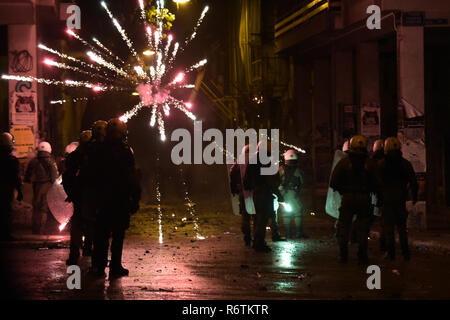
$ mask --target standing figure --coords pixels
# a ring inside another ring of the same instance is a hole
[[[272,219],[271,230],[272,228],[272,241],[278,241],[283,240],[280,236],[278,231],[277,218],[274,206],[274,201],[277,197],[280,202],[283,202],[283,198],[279,191],[280,179],[279,173],[272,175],[262,175],[260,169],[265,166],[269,166],[261,164],[261,156],[264,152],[270,158],[271,146],[270,142],[265,141],[261,141],[258,145],[257,153],[254,156],[256,157],[255,161],[251,161],[246,170],[244,180],[244,189],[253,191],[253,197],[256,214],[254,240],[253,248],[257,251],[266,252],[270,252],[271,248],[266,244],[265,237],[266,229],[269,219]]]
[[[14,196],[14,190],[17,190],[17,200],[22,201],[23,197],[21,187],[21,181],[19,171],[19,162],[17,158],[12,155],[14,141],[9,133],[4,132],[0,136],[0,169],[1,173],[0,186],[0,239],[4,241],[9,241],[14,240],[11,234],[11,207]]]
[[[378,167],[380,160],[384,159],[384,139],[379,139],[374,142],[373,148],[373,152],[371,158],[371,164],[376,173],[378,171]],[[386,240],[384,228],[382,219],[380,219],[381,228],[380,232],[379,241],[380,252],[386,252]],[[371,225],[373,224],[374,220],[381,216],[380,211],[378,207],[374,206],[374,214],[373,219]],[[376,200],[374,196],[371,203],[375,205],[377,198]]]
[[[280,167],[279,171],[281,180],[280,191],[284,199],[290,206],[290,210],[287,210],[283,207],[286,233],[287,238],[292,238],[291,229],[291,223],[294,222],[296,229],[296,238],[307,238],[303,230],[303,207],[299,194],[304,182],[303,176],[297,164],[298,162],[298,156],[296,152],[291,149],[284,154],[285,164]]]
[[[68,197],[66,201],[73,202],[74,211],[70,221],[71,221],[70,235],[70,248],[69,259],[66,261],[67,265],[77,265],[80,254],[80,250],[83,243],[82,239],[84,232],[84,223],[82,215],[82,208],[83,204],[82,199],[82,195],[83,189],[86,183],[83,180],[83,169],[86,165],[87,159],[87,146],[92,136],[92,132],[89,130],[85,130],[80,135],[79,144],[77,148],[66,157],[65,164],[65,170],[62,177],[62,183]]]
[[[341,205],[339,209],[339,214],[337,235],[340,249],[340,261],[346,264],[348,257],[348,248],[349,234],[351,230],[353,215],[356,215],[356,221],[357,235],[359,247],[358,254],[358,262],[361,264],[368,264],[368,259],[367,252],[370,223],[373,213],[371,203],[371,193],[378,194],[378,188],[375,173],[370,170],[370,166],[368,162],[367,147],[367,140],[362,136],[354,136],[350,142],[350,149],[347,157],[340,160],[333,171],[330,183],[330,187],[339,192],[342,197]]]
[[[126,124],[118,119],[111,119],[108,123],[103,152],[96,152],[98,159],[94,160],[92,165],[97,166],[97,183],[96,183],[99,205],[95,224],[93,264],[95,275],[104,277],[108,259],[109,238],[112,237],[111,246],[111,259],[109,267],[109,278],[128,276],[129,271],[122,266],[122,254],[125,231],[129,228],[130,216],[138,211],[141,192],[133,152],[126,142],[127,134]]]
[[[401,144],[399,140],[395,137],[391,137],[386,140],[384,148],[385,154],[385,158],[379,161],[379,177],[381,181],[382,191],[382,216],[383,224],[386,240],[387,257],[391,260],[395,260],[395,228],[397,228],[402,254],[405,260],[410,260],[410,252],[408,244],[407,225],[407,221],[408,213],[406,209],[406,202],[408,195],[408,185],[411,190],[413,203],[414,205],[417,201],[418,197],[418,185],[414,171],[410,162],[402,157]]]
[[[251,230],[251,222],[254,211],[251,215],[247,210],[246,205],[246,201],[253,201],[251,194],[251,191],[245,190],[243,180],[244,180],[245,172],[249,162],[249,151],[250,145],[245,145],[239,157],[239,161],[235,162],[230,171],[230,183],[231,193],[234,195],[239,195],[239,211],[241,215],[242,220],[241,225],[241,230],[244,236],[244,241],[246,246],[250,246],[252,241]]]
[[[30,160],[25,175],[24,181],[28,183],[32,183],[33,189],[33,203],[32,226],[32,234],[41,234],[45,231],[42,230],[42,220],[45,215],[47,225],[51,218],[47,201],[47,193],[58,176],[58,172],[55,160],[54,159],[51,154],[52,150],[50,143],[44,141],[39,143],[37,150],[38,151],[37,156]]]

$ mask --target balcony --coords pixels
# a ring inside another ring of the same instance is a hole
[[[329,13],[330,3],[334,5],[337,0],[285,0],[279,2],[277,9],[277,22],[275,25],[275,32],[276,50],[279,52],[296,45],[305,40],[329,29]]]

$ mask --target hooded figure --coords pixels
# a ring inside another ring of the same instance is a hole
[[[339,161],[334,170],[330,182],[330,187],[341,194],[342,198],[341,205],[339,209],[338,227],[337,234],[340,250],[340,258],[342,263],[346,263],[348,258],[348,246],[349,234],[351,230],[353,215],[356,215],[356,227],[359,246],[358,255],[358,260],[360,264],[368,264],[368,259],[367,252],[370,223],[373,213],[371,201],[371,193],[378,194],[378,186],[375,173],[370,168],[367,152],[367,140],[362,136],[354,136],[350,142],[350,149],[347,157]]]
[[[384,147],[385,155],[384,159],[380,160],[378,164],[379,176],[381,182],[382,192],[382,214],[383,228],[386,239],[387,258],[395,260],[395,228],[397,228],[401,247],[402,254],[405,260],[410,260],[410,252],[408,244],[407,227],[406,228],[408,212],[406,210],[406,201],[408,197],[408,189],[411,189],[413,203],[416,204],[418,197],[418,185],[414,171],[410,162],[402,157],[401,144],[399,140],[395,137],[391,137],[387,139]]]
[[[41,234],[45,231],[42,230],[42,222],[44,215],[46,218],[46,225],[50,220],[50,214],[47,201],[47,193],[57,178],[58,176],[58,172],[56,162],[51,154],[52,150],[51,145],[47,142],[44,141],[38,144],[37,152],[38,150],[37,156],[30,160],[25,175],[24,181],[33,185],[33,203],[32,226],[32,234]]]
[[[17,200],[21,202],[23,198],[21,188],[21,181],[19,173],[19,162],[17,158],[12,155],[13,147],[13,141],[12,136],[8,133],[2,133],[0,136],[0,176],[2,177],[0,180],[0,239],[8,241],[14,239],[11,234],[11,206],[14,196],[14,190],[18,191]]]

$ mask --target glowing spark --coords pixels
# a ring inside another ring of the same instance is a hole
[[[150,125],[152,127],[154,127],[156,121],[156,117],[157,107],[155,104],[152,108],[152,112],[151,116]]]
[[[191,104],[193,103],[187,102],[186,101],[185,106],[189,109],[191,109],[193,105]]]
[[[178,73],[174,80],[173,79],[172,84],[176,84],[181,82],[183,81],[185,76],[184,73],[180,72],[181,73]]]
[[[162,244],[163,242],[162,222],[162,218],[161,199],[161,195],[160,190],[159,181],[157,181],[156,188],[157,209],[158,213],[158,225],[159,239],[159,243]]]
[[[135,66],[134,69],[139,76],[144,79],[148,78],[147,77],[147,76],[142,67],[140,66]]]
[[[168,103],[167,103],[163,105],[163,109],[166,116],[169,116],[170,114],[170,105],[169,107]]]
[[[196,26],[194,28],[192,35],[185,41],[185,45],[186,45],[196,37],[198,28],[199,28],[202,23],[205,16],[209,9],[209,6],[205,6],[205,7],[202,12],[200,17],[197,22]]]
[[[129,75],[122,69],[117,67],[113,64],[104,60],[101,56],[98,55],[91,51],[88,51],[87,54],[92,60],[101,65],[115,72],[120,75],[124,76],[125,77],[129,77]]]
[[[187,185],[186,181],[183,176],[183,171],[180,167],[180,175],[184,189],[184,194],[185,194],[184,198],[186,202],[186,206],[188,213],[192,218],[194,226],[194,230],[196,233],[196,239],[201,240],[206,239],[199,232],[199,227],[198,218],[196,215],[195,205],[191,199],[190,199]]]
[[[105,51],[112,57],[113,57],[117,60],[123,64],[125,63],[124,61],[120,59],[117,55],[113,54],[112,51],[111,51],[105,46],[97,39],[96,38],[92,38],[92,39],[97,45],[98,46]]]
[[[60,224],[58,228],[60,232],[66,227],[67,223],[67,222]]]
[[[165,131],[164,122],[161,112],[157,111],[157,117],[158,127],[160,135],[162,141],[165,141],[166,139]]]
[[[119,118],[122,122],[127,123],[129,119],[136,115],[139,110],[143,107],[143,103],[141,101],[140,103],[134,106],[134,108],[128,111],[120,117]]]
[[[141,63],[140,59],[134,49],[132,41],[129,39],[125,31],[120,24],[114,17],[104,1],[102,1],[101,4],[105,10],[106,10],[108,15],[112,21],[114,25],[121,35],[123,40],[125,41],[132,54],[133,54],[139,63]]]
[[[205,65],[206,65],[207,61],[207,59],[204,59],[200,61],[192,66],[188,68],[187,72],[189,72],[199,68]]]
[[[80,64],[80,65],[89,67],[91,68],[99,71],[101,69],[100,68],[93,65],[80,60],[62,53],[58,51],[48,47],[42,44],[40,44],[39,43],[38,48],[52,53],[62,58],[70,60]]]
[[[68,80],[62,81],[42,78],[38,78],[31,76],[26,76],[6,75],[2,75],[1,79],[8,80],[27,81],[29,82],[34,81],[38,83],[42,83],[48,85],[64,85],[76,87],[84,87],[92,89],[95,85],[91,83],[84,81],[76,81]],[[105,90],[111,88],[110,86],[109,88],[105,86]]]

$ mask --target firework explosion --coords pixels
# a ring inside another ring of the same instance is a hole
[[[181,72],[169,73],[178,54],[194,39],[201,24],[209,8],[208,5],[204,8],[197,22],[191,35],[183,42],[185,47],[180,47],[180,42],[176,42],[173,35],[164,30],[164,19],[165,1],[161,0],[156,0],[156,23],[150,24],[146,17],[144,0],[137,0],[141,12],[140,17],[143,24],[143,31],[148,42],[148,48],[144,51],[143,56],[154,56],[151,64],[145,64],[146,59],[138,54],[132,41],[125,30],[110,10],[106,2],[101,0],[100,4],[117,30],[130,51],[133,63],[126,63],[103,44],[96,37],[92,38],[92,43],[84,39],[73,30],[69,29],[66,30],[67,35],[81,42],[87,48],[85,61],[50,48],[43,44],[39,44],[38,48],[62,59],[59,63],[52,58],[46,58],[43,62],[48,66],[72,71],[89,78],[89,80],[76,81],[69,79],[60,80],[10,75],[3,75],[2,78],[6,80],[31,81],[52,85],[89,88],[95,92],[128,91],[134,95],[139,95],[141,101],[118,118],[126,122],[144,108],[151,110],[151,117],[150,126],[157,125],[162,141],[166,140],[165,132],[164,117],[168,117],[172,108],[178,109],[192,120],[196,120],[196,116],[190,111],[192,103],[178,100],[171,94],[178,89],[195,87],[194,85],[185,83],[186,74],[204,66],[208,60],[203,59]]]

